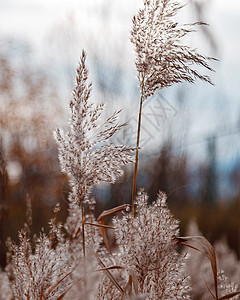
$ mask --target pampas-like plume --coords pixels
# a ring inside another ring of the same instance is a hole
[[[192,83],[198,78],[207,82],[211,83],[210,77],[201,74],[192,66],[199,65],[213,71],[207,62],[210,58],[200,54],[194,49],[192,49],[182,43],[183,37],[187,34],[193,31],[193,25],[206,25],[203,23],[197,23],[186,25],[179,25],[173,18],[182,7],[177,1],[171,0],[144,0],[144,8],[139,10],[138,14],[133,17],[133,26],[131,34],[131,40],[134,45],[136,55],[136,59],[135,63],[141,88],[141,92],[143,100],[152,95],[158,90],[176,83],[187,81]]]
[[[68,175],[70,184],[72,190],[69,195],[70,208],[78,205],[81,209],[82,234],[83,242],[83,254],[85,258],[84,209],[84,204],[88,199],[89,193],[93,185],[102,182],[108,182],[113,183],[117,177],[123,173],[121,166],[133,161],[131,154],[135,149],[127,146],[110,144],[109,140],[114,134],[120,130],[123,126],[116,123],[119,111],[115,113],[105,121],[102,125],[98,126],[98,122],[103,110],[103,103],[95,106],[89,101],[92,85],[87,83],[88,77],[88,70],[85,65],[86,55],[85,51],[82,51],[82,55],[77,69],[76,86],[73,92],[73,96],[70,102],[71,115],[70,122],[70,131],[65,134],[57,128],[55,136],[59,149],[59,158],[62,171]],[[101,128],[96,131],[96,127]]]
[[[89,193],[92,186],[100,182],[114,182],[117,176],[122,174],[121,166],[132,161],[131,153],[135,150],[131,147],[111,144],[109,140],[115,133],[121,129],[123,125],[116,124],[117,117],[119,112],[116,112],[103,123],[102,125],[98,126],[99,130],[96,130],[97,124],[102,113],[103,109],[103,103],[95,106],[89,101],[92,85],[87,83],[88,75],[88,71],[85,64],[86,54],[83,50],[79,65],[77,69],[76,86],[73,92],[73,97],[70,103],[71,114],[70,123],[70,131],[65,134],[59,129],[56,130],[55,135],[59,148],[59,157],[62,171],[68,175],[69,177],[72,190],[69,197],[70,202],[82,205]]]
[[[41,233],[37,241],[34,253],[32,248],[31,243],[24,231],[19,232],[19,240],[20,242],[19,246],[11,244],[9,249],[12,253],[11,264],[7,267],[11,268],[13,276],[11,284],[13,296],[15,300],[42,299],[51,300],[56,299],[60,299],[61,295],[70,287],[71,281],[68,275],[71,267],[67,258],[67,243],[60,246],[54,250],[52,247],[52,242],[47,235]]]
[[[144,8],[139,10],[138,14],[133,17],[133,25],[131,33],[131,42],[133,43],[136,54],[136,58],[135,63],[137,71],[137,76],[139,81],[141,94],[139,112],[135,164],[132,193],[132,217],[135,215],[134,204],[136,192],[136,183],[138,163],[138,151],[140,143],[141,119],[143,101],[155,94],[155,92],[163,88],[170,86],[175,83],[186,81],[192,83],[198,78],[209,83],[213,83],[207,75],[201,75],[194,67],[194,65],[199,65],[213,72],[213,69],[208,65],[208,60],[214,59],[200,54],[197,51],[182,43],[183,38],[189,33],[193,31],[193,25],[207,25],[200,22],[187,25],[179,25],[173,18],[182,7],[177,0],[144,0]]]
[[[162,193],[159,194],[157,199],[152,205],[148,205],[148,196],[141,191],[136,199],[136,215],[133,221],[128,211],[122,218],[114,218],[113,223],[115,228],[116,240],[119,247],[119,254],[117,258],[117,263],[133,270],[137,277],[139,293],[146,294],[146,299],[189,299],[188,292],[190,288],[188,284],[187,278],[183,273],[184,257],[179,255],[176,250],[176,244],[173,238],[178,235],[178,222],[171,215],[166,205],[166,196]]]

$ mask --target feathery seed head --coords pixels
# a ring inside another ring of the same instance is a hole
[[[127,146],[118,145],[114,145],[108,141],[113,135],[121,129],[123,125],[116,123],[119,112],[116,112],[103,123],[99,125],[99,120],[104,108],[103,104],[94,105],[90,100],[92,84],[88,84],[88,70],[85,63],[86,59],[86,54],[83,50],[77,70],[76,82],[76,86],[73,91],[70,103],[71,114],[70,123],[70,131],[65,134],[58,128],[55,132],[55,137],[57,141],[59,149],[59,158],[62,170],[65,173],[69,176],[71,186],[72,190],[69,196],[69,201],[82,206],[84,202],[87,198],[92,186],[100,182],[114,182],[117,176],[122,174],[121,166],[133,161],[131,154],[135,149]]]
[[[186,81],[192,83],[198,78],[207,82],[212,83],[210,79],[207,75],[202,75],[192,66],[197,65],[202,66],[209,70],[214,71],[208,64],[209,57],[199,54],[196,49],[192,49],[182,43],[183,37],[190,32],[194,31],[192,26],[200,23],[185,25],[179,25],[173,18],[182,7],[178,1],[170,0],[144,0],[144,8],[139,10],[138,14],[133,17],[133,25],[131,33],[131,41],[134,45],[136,56],[135,62],[141,89],[141,95],[143,100],[155,94],[157,90],[170,86],[175,83]]]
[[[165,194],[159,193],[157,199],[152,205],[148,205],[148,196],[141,190],[136,199],[136,217],[132,221],[131,213],[126,212],[122,218],[115,218],[113,221],[115,229],[116,239],[120,253],[118,257],[119,264],[127,266],[135,271],[139,286],[140,292],[148,295],[145,299],[188,299],[187,293],[189,289],[188,281],[186,277],[183,273],[184,259],[177,254],[174,237],[178,235],[178,221],[172,217],[167,207]]]

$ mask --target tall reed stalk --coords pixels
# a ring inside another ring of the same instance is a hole
[[[83,256],[85,260],[85,254],[86,256],[85,252],[86,254],[85,247],[85,229],[84,214],[84,207],[85,206],[81,205],[82,221],[82,235],[83,251]]]
[[[135,159],[135,163],[132,192],[132,219],[135,215],[135,204],[137,180],[137,176],[139,157],[139,151],[141,127],[142,110],[143,102],[153,95],[158,91],[171,85],[185,81],[192,83],[198,78],[209,83],[212,83],[209,76],[200,74],[193,66],[199,65],[211,71],[212,70],[207,61],[212,58],[199,54],[196,49],[192,49],[182,43],[183,37],[196,29],[192,28],[198,25],[206,25],[200,22],[192,24],[179,25],[173,18],[182,7],[177,1],[169,0],[144,0],[144,6],[133,18],[133,25],[131,33],[131,42],[133,43],[136,56],[135,63],[141,94],[140,101],[137,136],[137,143]]]
[[[135,204],[136,192],[137,174],[138,167],[139,153],[140,140],[141,126],[142,111],[143,99],[142,92],[141,94],[139,109],[138,125],[137,134],[137,138],[136,149],[135,158],[134,175],[133,179],[132,196],[132,218],[136,217],[135,216]],[[142,90],[143,92],[144,86],[144,79],[142,82]]]

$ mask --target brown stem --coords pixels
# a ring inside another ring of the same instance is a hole
[[[141,95],[139,111],[138,127],[137,136],[137,142],[136,149],[135,162],[134,175],[133,179],[132,198],[132,218],[136,217],[135,216],[135,206],[136,188],[137,174],[138,164],[139,148],[140,140],[141,122],[142,112],[143,98],[144,80],[144,75],[143,78],[141,86]]]
[[[83,270],[84,274],[83,282],[84,290],[86,290],[86,268],[85,251],[85,230],[84,213],[84,204],[83,201],[81,205],[82,217],[82,231],[83,247],[83,256],[84,260],[83,262],[84,266]]]
[[[84,223],[84,211],[83,202],[81,206],[82,214],[82,232],[83,246],[83,256],[85,259],[85,238]]]

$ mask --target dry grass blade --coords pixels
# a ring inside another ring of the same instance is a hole
[[[137,277],[134,270],[133,269],[129,269],[129,271],[132,277],[132,283],[136,294],[137,294],[139,293],[138,288],[138,282]]]
[[[47,298],[53,290],[67,277],[74,271],[72,271],[68,273],[55,284],[51,287],[50,288],[47,294],[46,295]]]
[[[128,204],[124,204],[116,207],[102,212],[98,218],[97,221],[100,221],[106,217],[113,214],[121,211],[126,209],[127,208],[131,206]]]
[[[199,249],[193,246],[188,244],[184,242],[180,242],[183,245],[193,249],[195,250],[202,253]],[[150,270],[154,270],[154,269],[150,269]],[[155,268],[156,269],[156,268]]]
[[[84,224],[100,227],[108,228],[110,229],[114,229],[114,227],[112,226],[101,224],[98,223],[84,222]],[[81,227],[79,227],[74,237],[75,238],[79,237],[78,236],[81,231]]]
[[[124,291],[124,295],[122,296],[122,300],[124,296],[125,295],[132,295],[132,277],[133,276],[129,275],[129,278],[126,286]]]
[[[219,299],[219,300],[230,299],[234,297],[235,296],[240,295],[240,291],[236,291],[236,292],[231,293],[224,296],[220,298]]]
[[[189,236],[185,237],[178,237],[176,238],[177,242],[201,252],[202,253],[207,256],[211,264],[212,271],[214,279],[215,293],[215,299],[219,300],[218,295],[217,275],[217,264],[215,252],[212,246],[206,238],[202,236]],[[195,246],[191,245],[194,244]]]
[[[136,294],[138,294],[138,283],[136,275],[133,269],[128,269],[129,273],[129,278],[126,286],[124,290],[124,293],[122,297],[125,295],[131,295],[132,293],[132,287],[133,285]],[[117,269],[127,269],[126,267],[119,265],[114,265],[112,266],[105,267],[97,270],[95,271],[103,271]]]
[[[124,294],[124,290],[121,287],[117,282],[113,276],[109,271],[108,269],[101,260],[98,255],[94,252],[93,252],[98,261],[101,266],[103,270],[106,274],[115,287],[119,290],[121,294]]]
[[[111,250],[108,240],[105,228],[104,227],[105,223],[104,225],[104,219],[102,219],[98,222],[101,222],[100,226],[101,225],[100,231],[105,245],[109,252],[111,253]]]
[[[86,223],[85,224],[99,227],[104,228],[114,229],[114,227],[109,225],[105,225],[97,223],[84,222]]]
[[[58,299],[57,297],[57,300],[61,300],[65,297],[66,293],[65,291]]]
[[[212,299],[216,299],[216,298],[210,289],[204,277],[204,281],[207,288],[212,297]]]
[[[77,238],[81,230],[81,228],[79,227],[74,237],[75,238]]]
[[[136,275],[134,271],[135,270],[129,269],[128,270],[130,274],[129,275],[129,279],[127,284],[125,288],[124,294],[131,295],[132,293],[132,287],[134,288],[136,296],[137,295],[139,294],[138,287],[138,283]]]
[[[101,213],[97,220],[100,224],[100,231],[103,238],[103,240],[107,249],[111,252],[110,246],[108,240],[106,233],[105,227],[106,225],[104,223],[104,218],[108,216],[126,209],[127,207],[131,207],[130,206],[129,204],[124,204],[119,206],[118,206],[114,208],[104,211]]]
[[[95,270],[97,271],[102,271],[116,269],[125,269],[125,267],[118,265],[114,265],[112,266],[105,267],[103,268]]]
[[[56,299],[58,300],[62,300],[68,292],[72,287],[71,285],[61,296]]]

